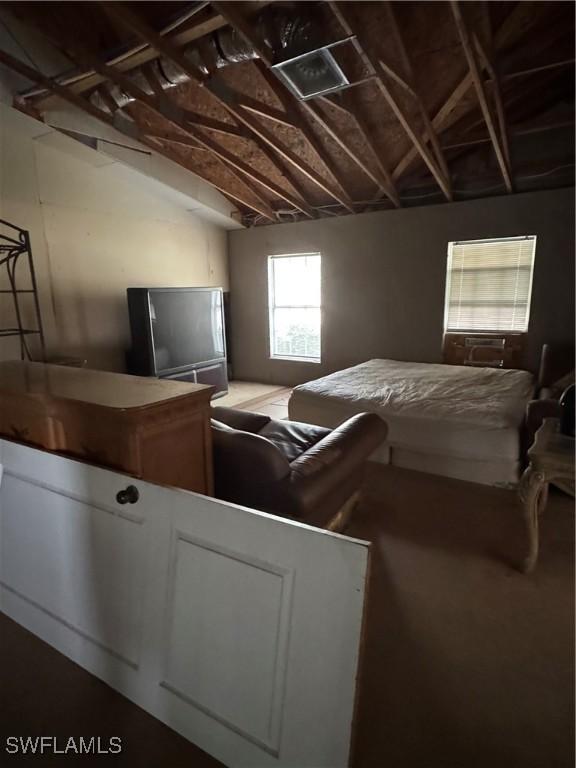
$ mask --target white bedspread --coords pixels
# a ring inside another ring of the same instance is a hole
[[[526,371],[419,363],[375,359],[296,387],[295,394],[302,393],[352,406],[356,409],[375,411],[384,416],[447,422],[478,426],[484,429],[519,427],[522,421],[526,404],[533,392],[533,376]]]

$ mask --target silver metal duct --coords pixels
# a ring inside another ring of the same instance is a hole
[[[297,56],[323,44],[319,40],[321,26],[310,17],[305,17],[298,13],[272,6],[265,9],[252,20],[258,35],[276,52],[279,59]],[[206,77],[210,77],[216,71],[229,65],[259,58],[258,52],[232,27],[225,27],[190,44],[181,51],[193,68]],[[135,85],[149,95],[153,95],[153,90],[146,76],[146,67],[151,68],[153,74],[164,90],[188,81],[190,77],[170,60],[162,56],[143,67],[139,67],[125,73]],[[113,83],[109,88],[111,94],[120,109],[135,100]],[[100,109],[110,112],[110,108],[97,89],[91,94],[90,101]]]

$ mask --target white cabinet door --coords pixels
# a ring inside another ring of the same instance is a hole
[[[4,612],[227,765],[244,767],[337,768],[348,764],[368,560],[368,544],[180,490],[165,488],[5,441],[0,441],[0,607]],[[115,495],[129,485],[137,486],[138,502],[119,505]]]

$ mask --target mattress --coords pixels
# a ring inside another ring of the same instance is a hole
[[[373,360],[296,387],[289,400],[289,418],[334,428],[353,414],[364,411],[376,411],[387,423],[389,428],[388,441],[374,458],[381,461],[479,482],[508,485],[516,482],[520,463],[520,431],[527,403],[533,395],[533,376],[525,371],[378,360]]]

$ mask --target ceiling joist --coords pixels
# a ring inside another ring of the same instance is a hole
[[[439,201],[433,183],[446,200],[452,199],[452,178],[456,194],[488,191],[473,183],[484,175],[488,158],[508,190],[548,187],[567,182],[555,173],[574,161],[574,146],[566,127],[574,125],[573,68],[573,16],[560,4],[473,0],[466,4],[453,0],[436,11],[424,0],[404,5],[399,2],[362,3],[315,0],[304,4],[282,3],[267,11],[268,1],[195,3],[182,10],[171,4],[109,2],[48,4],[8,2],[2,9],[34,28],[77,67],[53,78],[31,69],[34,85],[13,98],[16,107],[41,120],[63,99],[121,132],[206,179],[238,205],[247,225],[280,220],[285,212],[295,219],[405,205]],[[315,64],[294,61],[293,67],[307,82],[324,83],[327,90],[306,100],[299,98],[272,66],[306,51],[316,54]],[[332,53],[351,86],[331,93],[327,76],[330,61],[319,52],[337,37],[346,38],[346,45]],[[541,158],[545,182],[527,171],[532,158]],[[15,26],[26,51],[26,28]],[[12,67],[23,74],[20,59]]]
[[[575,122],[572,120],[568,121],[563,121],[538,124],[530,126],[511,126],[509,132],[511,136],[520,136],[529,135],[570,128],[574,128]],[[444,150],[458,149],[475,145],[488,143],[492,142],[490,136],[486,136],[473,139],[453,142],[442,145]]]
[[[492,95],[495,106],[502,148],[508,169],[512,178],[512,168],[508,129],[501,86],[500,78],[497,66],[497,55],[493,45],[492,20],[490,8],[486,2],[480,6],[482,14],[482,25],[484,32],[483,36],[476,32],[473,36],[473,41],[485,72],[491,77]]]
[[[508,16],[495,34],[493,45],[495,52],[510,45],[522,37],[526,27],[531,21],[535,10],[530,3],[520,2]],[[439,133],[448,128],[455,119],[456,109],[468,95],[473,85],[473,80],[469,69],[452,91],[432,120],[433,127]],[[417,150],[413,146],[402,158],[394,169],[392,175],[394,179],[399,179],[418,157]],[[474,105],[471,101],[469,109],[473,109]]]
[[[411,59],[407,49],[397,21],[392,2],[386,0],[385,5],[390,26],[397,48],[401,58],[407,79],[411,87],[411,91],[422,119],[428,138],[440,167],[449,186],[450,184],[450,174],[446,160],[436,132],[423,101],[416,83],[416,78]]]
[[[0,63],[34,83],[42,86],[48,91],[93,117],[133,139],[138,141],[171,160],[179,163],[181,159],[158,145],[157,140],[142,133],[138,128],[134,129],[129,133],[121,128],[113,116],[95,106],[85,98],[64,87],[36,70],[26,65],[19,60],[0,50]],[[249,199],[217,184],[214,180],[195,170],[193,172],[211,184],[222,193],[270,220],[275,221],[275,214],[268,205],[260,206]]]
[[[174,46],[180,47],[191,43],[226,26],[228,22],[219,15],[215,16],[180,32],[176,32],[168,38]],[[134,48],[131,54],[123,54],[106,62],[123,72],[130,71],[146,63],[158,58],[158,51],[146,45],[139,45]],[[63,84],[72,92],[78,94],[91,90],[107,80],[100,75],[88,69],[68,82],[64,80]],[[51,95],[42,94],[33,101],[39,110],[47,110],[50,106]]]
[[[311,218],[315,216],[313,209],[299,198],[284,189],[208,137],[202,134],[187,120],[188,110],[181,107],[169,98],[166,91],[155,97],[146,93],[140,88],[125,74],[120,72],[98,60],[98,58],[69,43],[69,49],[73,57],[119,87],[122,91],[176,128],[189,136],[234,170],[240,172],[266,189],[275,197],[282,199],[293,207]],[[250,187],[251,194],[262,201],[268,208],[268,213],[272,212],[268,204]],[[201,127],[211,127],[207,124]]]
[[[508,192],[513,192],[513,187],[510,170],[506,158],[506,154],[503,148],[502,138],[497,131],[487,97],[481,71],[476,58],[476,54],[468,28],[461,11],[458,0],[451,0],[451,6],[457,28],[473,82],[484,119],[486,123],[500,169]]]
[[[374,59],[362,43],[362,31],[355,24],[351,17],[341,4],[331,0],[328,4],[347,35],[353,36],[353,43],[364,65],[371,75],[375,75],[375,81],[381,93],[404,130],[439,185],[447,200],[452,200],[452,194],[449,182],[433,157],[425,143],[419,135],[418,129],[397,100],[382,75],[385,71],[381,66],[379,61]]]
[[[263,40],[259,40],[252,27],[238,10],[234,3],[226,2],[211,2],[215,8],[244,38],[257,52],[260,58],[257,67],[270,89],[283,106],[291,124],[299,129],[322,162],[344,192],[346,192],[345,180],[336,165],[328,155],[306,121],[301,118],[294,103],[293,97],[270,70],[273,60],[273,54]],[[299,106],[313,118],[342,150],[356,163],[381,190],[389,194],[395,205],[399,205],[399,199],[393,188],[391,178],[379,180],[359,156],[328,123],[320,111],[310,101],[303,101]],[[350,209],[351,203],[348,195],[348,204]]]
[[[256,63],[258,70],[272,92],[282,105],[293,126],[299,130],[322,163],[341,189],[349,208],[353,210],[350,195],[346,188],[346,181],[336,164],[324,149],[308,123],[303,119],[294,103],[292,98],[285,88],[270,70],[265,62],[261,61]],[[224,7],[227,3],[220,3]]]
[[[100,3],[108,14],[116,19],[167,58],[174,62],[196,83],[203,86],[215,101],[249,129],[256,136],[267,144],[276,152],[328,195],[341,204],[350,212],[354,211],[350,200],[334,189],[332,185],[321,177],[311,168],[293,151],[276,140],[274,136],[253,119],[243,108],[238,105],[232,91],[223,83],[213,82],[207,85],[173,45],[162,37],[123,3]]]
[[[154,113],[192,137],[197,143],[207,149],[220,160],[235,170],[243,173],[246,177],[260,185],[274,196],[284,200],[298,210],[310,217],[314,217],[314,211],[299,198],[280,187],[257,170],[204,134],[199,134],[196,128],[178,117],[181,108],[166,97],[162,100],[154,99],[143,92],[128,79],[113,72],[106,75],[115,82],[136,100],[143,104]],[[99,65],[94,62],[94,67],[98,70]]]

